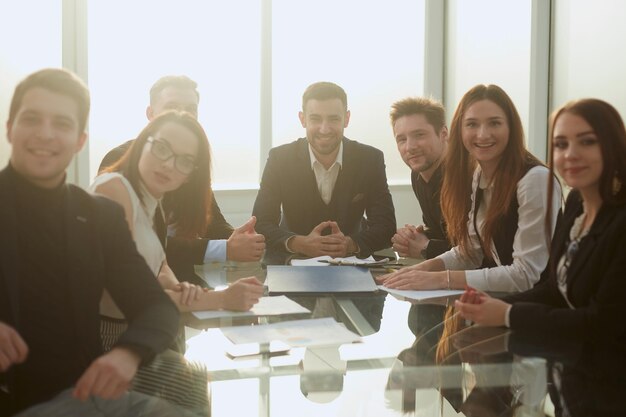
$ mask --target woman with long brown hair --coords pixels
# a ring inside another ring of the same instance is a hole
[[[123,158],[95,179],[90,189],[119,203],[124,209],[129,227],[139,251],[153,271],[162,287],[181,311],[228,309],[233,310],[249,310],[263,293],[263,286],[254,276],[241,279],[222,292],[209,291],[185,282],[179,282],[168,265],[162,243],[154,229],[153,220],[156,213],[164,213],[156,208],[166,204],[170,217],[163,222],[171,225],[177,235],[192,239],[198,237],[207,226],[207,206],[211,203],[210,172],[211,160],[208,140],[203,129],[194,117],[185,112],[169,111],[153,119],[143,130]],[[121,314],[106,292],[100,307],[104,322],[102,334],[105,348],[113,343],[125,323]]]
[[[380,281],[389,288],[404,289],[463,289],[468,285],[481,290],[515,292],[527,290],[536,284],[548,260],[548,249],[551,233],[545,234],[546,206],[553,208],[548,222],[553,230],[560,207],[561,198],[558,184],[553,195],[548,195],[545,184],[552,178],[547,168],[525,148],[524,134],[520,117],[509,96],[497,85],[477,85],[468,91],[461,100],[452,119],[448,147],[445,159],[445,172],[441,196],[441,205],[449,239],[456,246],[438,257],[381,277]]]
[[[626,322],[624,318],[624,295],[626,291],[626,151],[626,128],[617,110],[606,102],[596,99],[583,99],[567,103],[554,113],[551,124],[550,143],[552,147],[550,169],[558,172],[566,184],[572,188],[566,203],[562,221],[557,229],[551,248],[550,262],[544,273],[545,279],[533,289],[498,300],[481,293],[466,293],[455,305],[462,316],[484,326],[507,326],[519,334],[537,337],[544,344],[560,342],[573,349],[566,355],[559,355],[553,365],[551,375],[560,393],[553,399],[559,415],[624,415],[626,408],[623,398],[626,387],[624,376],[626,369]]]

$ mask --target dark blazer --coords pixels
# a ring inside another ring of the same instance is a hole
[[[92,196],[74,185],[67,185],[66,234],[67,257],[69,288],[68,300],[74,313],[74,320],[69,323],[50,323],[50,326],[64,325],[73,326],[77,354],[76,361],[80,361],[83,371],[101,352],[99,303],[104,289],[108,290],[117,304],[129,321],[129,328],[119,339],[118,344],[130,346],[147,361],[168,347],[178,332],[179,312],[163,291],[142,257],[137,251],[125,220],[122,207],[105,198]],[[0,320],[20,331],[20,308],[18,304],[20,283],[20,258],[17,235],[20,231],[14,204],[15,184],[6,169],[0,172],[0,272]],[[0,373],[0,379],[5,378],[12,393],[12,368],[4,375]],[[34,384],[50,375],[30,375],[26,377]]]
[[[429,229],[425,233],[429,240],[425,253],[425,259],[431,259],[447,251],[452,247],[448,239],[445,223],[442,215],[440,202],[441,188],[443,176],[443,166],[440,163],[427,184],[418,172],[411,172],[411,181],[413,190],[422,211],[423,224]]]
[[[189,281],[203,286],[205,282],[195,275],[194,266],[203,264],[208,242],[215,239],[228,239],[233,232],[233,228],[225,219],[213,195],[211,206],[211,220],[205,232],[200,238],[191,240],[174,237],[169,237],[167,241],[166,252],[168,263],[176,276],[181,281]],[[103,159],[99,168],[99,172],[117,162],[126,152],[130,147],[135,139],[126,142],[108,152]]]
[[[586,373],[586,384],[617,377],[623,379],[626,371],[626,321],[624,315],[626,288],[626,205],[616,206],[603,205],[587,235],[582,239],[569,267],[567,277],[567,294],[575,309],[570,309],[558,289],[556,275],[556,266],[562,254],[567,250],[570,229],[574,221],[582,212],[582,203],[578,192],[572,191],[568,197],[561,224],[557,229],[553,241],[550,261],[541,282],[531,290],[506,297],[506,301],[514,303],[510,313],[510,326],[517,332],[527,333],[548,339],[565,340],[578,350],[569,359],[573,367]]]
[[[284,241],[292,235],[306,235],[321,222],[328,220],[335,220],[344,234],[351,237],[360,248],[359,256],[368,256],[373,252],[390,246],[390,240],[396,230],[395,214],[392,200],[387,183],[383,152],[371,147],[343,137],[343,162],[329,205],[324,204],[319,193],[314,173],[311,167],[307,138],[301,138],[291,143],[271,149],[264,171],[259,191],[254,206],[253,213],[257,218],[257,231],[266,237],[268,249],[284,250]],[[365,212],[367,219],[362,218]]]

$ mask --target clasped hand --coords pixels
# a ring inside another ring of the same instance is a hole
[[[420,258],[422,250],[426,247],[429,241],[428,237],[425,234],[425,230],[423,225],[417,226],[407,224],[402,228],[398,229],[396,233],[391,239],[393,248],[399,254],[404,257]]]
[[[325,221],[316,226],[307,236],[294,236],[292,244],[292,251],[311,257],[323,256],[340,257],[345,257],[350,253],[355,252],[356,246],[350,237],[345,236],[335,221]],[[326,235],[321,234],[330,227],[331,233]]]

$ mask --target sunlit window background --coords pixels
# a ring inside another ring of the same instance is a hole
[[[418,95],[423,91],[424,31],[424,1],[407,0],[373,1],[316,1],[313,7],[303,7],[303,3],[286,0],[274,0],[272,4],[271,51],[261,51],[261,1],[216,2],[185,0],[175,2],[147,0],[133,1],[89,1],[88,14],[89,82],[94,102],[90,127],[90,158],[91,176],[95,175],[98,164],[109,149],[135,136],[147,122],[145,114],[149,88],[156,79],[166,74],[186,74],[199,83],[200,96],[199,119],[208,133],[214,156],[214,185],[218,188],[256,188],[264,159],[260,154],[260,117],[262,104],[260,97],[261,53],[271,53],[272,146],[291,141],[304,134],[297,117],[304,89],[312,82],[323,80],[336,82],[347,91],[352,117],[346,136],[385,150],[389,178],[406,181],[408,171],[398,156],[388,120],[389,107],[392,102],[407,95]]]
[[[496,84],[503,88],[512,99],[520,115],[526,133],[528,135],[530,92],[531,40],[531,0],[474,0],[470,1],[460,0],[449,0],[447,9],[449,26],[448,40],[451,46],[447,48],[446,89],[446,102],[457,104],[466,91],[477,84]],[[449,105],[449,120],[455,107]]]
[[[547,132],[540,131],[548,116],[536,103],[544,103],[551,111],[566,100],[586,96],[608,99],[623,113],[626,109],[621,79],[626,63],[619,51],[624,50],[626,3],[620,0],[554,0],[543,2],[527,0],[363,0],[359,1],[235,0],[224,2],[204,0],[21,0],[0,2],[0,119],[4,125],[15,84],[29,73],[42,67],[65,66],[86,77],[94,100],[90,123],[89,162],[80,154],[78,168],[67,178],[87,186],[106,151],[133,137],[145,126],[149,87],[165,74],[186,74],[198,82],[201,96],[199,117],[211,141],[214,157],[214,188],[221,206],[235,225],[248,219],[268,148],[292,141],[304,134],[297,117],[304,88],[314,81],[331,80],[347,90],[352,117],[345,135],[383,150],[399,223],[419,221],[419,210],[408,183],[409,173],[397,154],[388,120],[389,104],[402,97],[430,92],[442,95],[450,117],[463,92],[477,83],[499,83],[515,101],[526,129],[534,125],[529,143],[540,149]],[[10,149],[1,130],[0,164],[7,162]],[[440,63],[435,53],[444,49],[446,58]],[[534,76],[538,70],[545,76],[545,82]],[[538,46],[551,48],[544,57]],[[424,77],[425,62],[430,72]],[[430,29],[425,33],[427,15]]]
[[[93,107],[90,128],[90,165],[92,178],[102,158],[108,150],[136,136],[147,123],[145,109],[149,102],[149,89],[159,77],[172,74],[184,74],[198,82],[200,95],[199,118],[210,140],[213,153],[214,184],[225,187],[258,183],[259,160],[260,50],[260,1],[233,1],[223,2],[188,0],[167,1],[161,0],[108,0],[104,1],[90,1],[88,5],[88,24],[89,82],[93,100]]]
[[[302,7],[306,3],[290,0],[272,0],[273,55],[272,76],[273,92],[273,146],[289,142],[304,135],[304,130],[300,125],[297,114],[301,107],[301,97],[306,86],[317,81],[332,81],[346,89],[351,117],[349,127],[344,131],[347,137],[376,147],[384,151],[389,182],[407,182],[408,170],[398,155],[389,120],[390,105],[396,100],[412,95],[421,95],[423,91],[424,65],[424,0],[350,1],[319,0]]]
[[[62,13],[61,0],[42,1],[38,0],[22,0],[10,3],[10,12],[3,10],[9,2],[0,2],[0,120],[1,124],[0,157],[0,166],[4,167],[10,156],[10,147],[5,138],[5,123],[8,117],[10,102],[16,84],[30,73],[45,67],[60,67],[62,58]],[[38,13],[33,13],[34,8],[38,8]],[[44,32],[47,36],[37,36]]]

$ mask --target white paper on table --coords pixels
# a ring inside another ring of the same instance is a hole
[[[337,322],[332,318],[321,318],[319,319],[298,320],[253,326],[242,326],[221,328],[222,333],[235,344],[250,343],[267,343],[277,340],[281,341],[293,347],[297,347],[321,345],[338,345],[346,343],[360,342],[362,338],[347,329],[341,324]]]
[[[258,303],[254,305],[250,311],[240,312],[226,310],[208,311],[201,311],[193,312],[194,316],[201,320],[232,317],[265,316],[287,314],[310,313],[308,309],[285,296],[261,297]]]
[[[463,293],[463,290],[419,290],[421,291],[413,290],[400,290],[388,288],[382,285],[379,285],[378,288],[391,294],[406,298],[420,301],[434,298],[438,298],[442,297],[459,295]]]
[[[342,258],[341,257],[333,258],[329,256],[320,256],[315,258],[303,259],[292,259],[290,263],[293,266],[329,266],[330,264],[326,262],[319,262],[322,261],[329,261],[331,260],[344,262],[348,264],[352,264],[363,265],[371,263],[377,261],[371,256],[367,257],[369,258],[361,259],[354,256]]]

